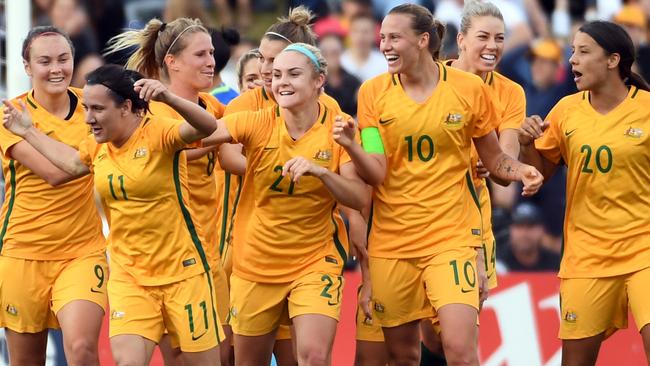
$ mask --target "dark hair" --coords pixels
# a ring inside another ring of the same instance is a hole
[[[410,15],[412,19],[411,28],[418,34],[429,33],[429,50],[435,61],[439,58],[442,42],[445,32],[445,27],[441,22],[434,18],[431,12],[424,7],[416,4],[402,4],[391,9],[387,14],[401,14]]]
[[[240,40],[240,34],[236,29],[223,27],[220,30],[210,29],[210,35],[212,40],[212,44],[214,48],[215,69],[215,73],[221,72],[228,62],[230,58],[232,50],[232,46],[239,44]]]
[[[109,89],[109,94],[117,105],[121,105],[127,100],[131,100],[132,104],[131,111],[135,113],[142,111],[148,111],[148,102],[140,98],[138,93],[134,90],[133,84],[138,80],[142,79],[143,75],[136,71],[125,69],[119,65],[110,64],[104,65],[89,73],[86,77],[86,81],[87,85],[102,85]]]
[[[271,25],[265,32],[264,37],[273,40],[281,40],[286,42],[288,40],[292,43],[304,43],[312,45],[315,45],[317,37],[310,27],[310,23],[314,16],[312,12],[306,7],[301,5],[290,10],[288,16],[279,18],[277,22]],[[279,34],[280,36],[273,34],[274,33]]]
[[[578,30],[588,35],[609,55],[616,53],[620,55],[620,60],[618,66],[619,75],[626,84],[635,86],[640,89],[650,91],[650,87],[646,81],[639,75],[632,71],[632,66],[636,58],[634,45],[628,33],[620,25],[607,21],[593,21],[583,24]]]
[[[68,35],[59,29],[53,26],[38,26],[30,30],[22,45],[22,56],[25,61],[29,61],[30,57],[30,50],[32,42],[37,38],[41,36],[55,35],[59,35],[63,37],[67,42],[70,47],[72,56],[74,57],[75,49],[71,40]]]

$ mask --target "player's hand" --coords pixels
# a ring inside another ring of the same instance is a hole
[[[353,118],[349,118],[346,122],[342,116],[336,116],[333,131],[333,137],[334,141],[338,143],[341,147],[347,148],[351,146],[354,142],[354,138],[357,130],[357,123]]]
[[[479,178],[488,178],[490,174],[489,172],[480,159],[479,159],[476,165],[476,173]]]
[[[477,257],[476,261],[477,269],[477,273],[479,288],[479,310],[481,310],[484,302],[488,298],[489,294],[489,280],[487,275],[487,271],[485,267],[485,254],[483,248],[477,248]]]
[[[3,100],[4,107],[3,124],[5,128],[17,136],[24,137],[31,128],[33,128],[33,124],[32,119],[25,105],[21,99],[18,102],[20,109],[18,108],[8,100]]]
[[[360,286],[359,293],[358,304],[360,308],[364,314],[364,322],[368,322],[372,321],[371,300],[372,292],[371,288],[372,288],[370,281],[366,281]]]
[[[522,164],[521,171],[521,180],[523,184],[522,196],[531,196],[535,194],[540,188],[544,182],[544,178],[542,174],[534,167],[526,164]]]
[[[534,115],[525,119],[521,126],[518,130],[518,138],[520,145],[524,146],[528,146],[534,143],[534,141],[542,136],[545,130],[549,127],[550,123],[542,120],[540,116]]]
[[[160,81],[152,79],[139,79],[134,84],[134,90],[139,93],[139,97],[147,102],[152,101],[159,101],[165,103],[169,100],[171,94],[165,85],[163,85]]]
[[[317,177],[324,175],[327,171],[327,169],[314,163],[314,162],[303,157],[295,157],[286,162],[284,166],[283,165],[282,176],[289,174],[292,181],[297,183],[300,178],[304,175],[309,175]]]

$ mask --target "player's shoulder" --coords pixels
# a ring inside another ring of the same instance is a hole
[[[367,92],[374,94],[378,94],[391,88],[398,85],[399,81],[399,76],[396,74],[392,74],[387,72],[376,76],[363,82],[360,88]]]
[[[525,94],[524,90],[522,86],[499,72],[493,71],[491,74],[493,78],[493,82],[497,84],[501,88],[508,92],[508,94],[520,96],[525,98]]]

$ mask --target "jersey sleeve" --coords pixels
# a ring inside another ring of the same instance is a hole
[[[472,137],[477,138],[485,136],[496,128],[498,121],[496,113],[496,109],[489,95],[487,87],[483,82],[476,92],[476,96],[473,104],[475,112],[473,124]]]
[[[549,126],[542,136],[535,141],[535,147],[545,158],[555,164],[559,164],[562,157],[562,153],[561,146],[562,142],[560,121],[565,109],[562,102],[560,102],[550,111],[545,121],[549,122]]]
[[[359,89],[358,97],[357,116],[359,123],[359,128],[362,130],[369,127],[378,127],[379,116],[376,109],[375,98],[376,97],[371,82],[364,82]]]
[[[518,129],[525,118],[526,114],[526,100],[524,91],[522,87],[518,85],[516,85],[511,89],[512,91],[507,99],[507,103],[504,115],[499,125],[498,130],[500,132],[506,129]]]
[[[151,142],[161,150],[170,153],[189,147],[197,147],[193,144],[189,144],[183,140],[180,134],[180,128],[185,122],[181,120],[169,118],[156,118],[158,119],[148,121],[146,127],[150,132],[148,135],[151,140]]]
[[[88,166],[91,172],[93,172],[93,163],[96,153],[98,144],[92,134],[80,141],[79,147],[79,157],[81,161],[84,165]]]
[[[241,143],[247,149],[252,151],[264,143],[264,136],[270,127],[272,123],[267,116],[270,116],[269,110],[264,110],[255,112],[247,111],[227,115],[222,119],[225,123],[226,127],[232,138],[234,143]]]
[[[11,147],[24,140],[19,136],[15,135],[0,124],[0,148],[2,155],[5,159],[13,159],[10,155],[9,151]],[[3,110],[0,110],[0,118],[4,117],[4,113]],[[11,101],[16,105],[18,104],[15,101]]]

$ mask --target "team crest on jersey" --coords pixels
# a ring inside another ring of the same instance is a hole
[[[230,308],[230,317],[233,318],[237,318],[237,315],[238,313],[235,307],[234,306]]]
[[[13,316],[17,316],[18,315],[18,311],[16,307],[10,304],[8,305],[7,305],[6,309],[5,309],[7,313]]]
[[[136,159],[144,157],[147,155],[147,148],[145,147],[140,147],[136,149],[133,159]]]
[[[643,131],[639,128],[634,128],[630,126],[625,132],[624,135],[628,137],[635,138],[641,138],[643,134]]]
[[[375,302],[374,306],[374,310],[378,313],[384,313],[385,309],[384,305],[378,302]]]
[[[443,122],[443,126],[454,129],[462,127],[463,123],[463,115],[459,113],[448,113]]]
[[[320,150],[315,154],[314,159],[315,160],[319,162],[329,163],[332,157],[332,151],[330,150]]]
[[[568,311],[565,315],[564,320],[570,323],[575,323],[577,320],[577,315],[576,313],[572,311]]]
[[[116,320],[121,319],[125,316],[125,312],[121,311],[114,310],[111,314],[111,320]]]

